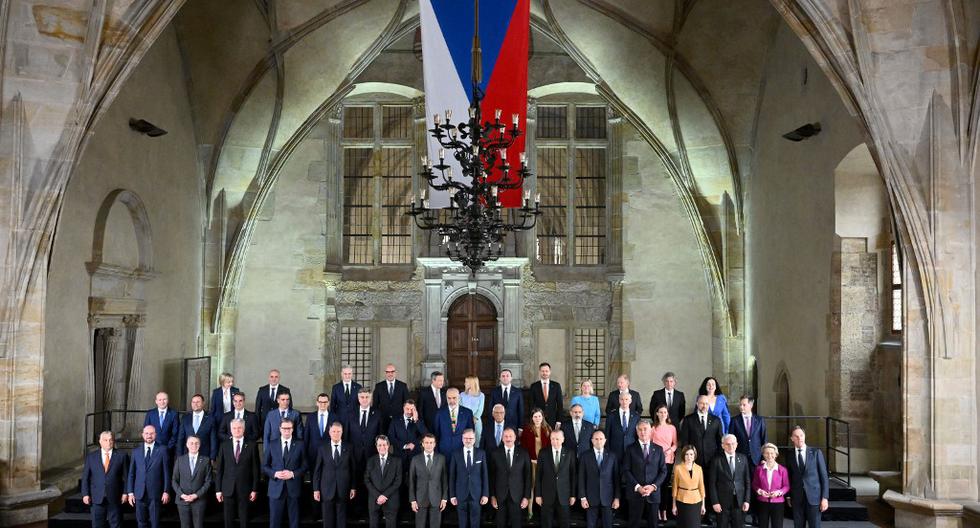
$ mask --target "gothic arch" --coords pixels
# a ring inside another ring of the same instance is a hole
[[[152,234],[149,219],[143,202],[137,194],[132,191],[124,189],[116,189],[109,193],[103,201],[98,211],[94,229],[92,253],[90,265],[97,267],[103,264],[103,255],[107,223],[110,211],[115,204],[119,203],[127,208],[135,230],[138,248],[138,265],[135,271],[142,272],[153,272]]]

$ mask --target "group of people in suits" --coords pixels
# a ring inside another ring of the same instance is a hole
[[[759,522],[777,526],[789,495],[797,527],[818,526],[829,497],[826,461],[821,450],[806,446],[803,428],[793,429],[794,454],[785,466],[777,464],[778,449],[767,441],[765,419],[752,413],[754,399],[741,396],[738,415],[728,417],[726,401],[715,378],[703,380],[693,412],[686,415],[685,395],[676,388],[676,376],[668,371],[650,400],[650,414],[644,417],[641,397],[624,374],[617,379],[617,389],[608,395],[603,424],[589,379],[565,411],[561,384],[550,379],[551,365],[541,363],[538,378],[526,391],[513,385],[513,373],[505,368],[489,395],[489,420],[467,407],[458,389],[447,387],[444,374],[435,371],[414,400],[392,364],[385,367],[385,378],[369,389],[354,381],[351,367],[342,368],[340,381],[316,398],[316,411],[304,414],[293,408],[289,388],[280,384],[279,370],[269,372],[269,383],[257,389],[254,413],[245,409],[245,397],[230,374],[221,374],[207,413],[203,396],[195,394],[182,416],[169,408],[168,394],[160,392],[145,417],[141,444],[127,454],[115,450],[113,432],[100,433],[99,449],[86,456],[82,481],[83,501],[91,506],[93,526],[120,526],[122,504],[134,506],[139,527],[157,527],[162,507],[174,501],[183,527],[201,528],[210,496],[222,505],[225,528],[245,528],[261,490],[268,498],[270,527],[299,527],[300,501],[318,503],[315,513],[325,528],[346,526],[349,515],[368,517],[369,526],[394,528],[398,515],[410,511],[418,528],[439,527],[448,506],[454,507],[460,527],[479,526],[484,513],[491,510],[498,527],[520,526],[525,518],[539,514],[542,527],[569,527],[572,508],[584,511],[588,527],[611,527],[614,514],[622,505],[631,526],[656,527],[673,514],[679,526],[698,526],[707,512],[718,526],[742,526],[751,506]]]

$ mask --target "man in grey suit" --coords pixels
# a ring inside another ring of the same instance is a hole
[[[182,528],[203,528],[205,509],[207,504],[206,494],[211,485],[211,468],[209,458],[199,453],[201,441],[197,435],[189,435],[186,441],[187,453],[176,458],[172,474],[172,487],[177,497],[176,501],[180,522]]]
[[[416,528],[426,528],[427,524],[429,528],[440,528],[441,522],[441,514],[448,502],[448,481],[445,455],[435,452],[436,440],[434,434],[425,434],[421,442],[423,452],[412,458],[409,471],[408,493],[412,510],[416,515]]]
[[[397,515],[399,504],[399,491],[402,479],[401,459],[390,454],[390,442],[385,435],[378,435],[375,441],[375,447],[378,453],[367,460],[365,472],[365,483],[368,494],[368,502],[369,524],[370,528],[378,528],[383,513],[386,528],[395,528],[397,524]]]

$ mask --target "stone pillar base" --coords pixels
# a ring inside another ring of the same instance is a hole
[[[906,495],[889,490],[884,494],[883,499],[895,509],[895,528],[964,528],[964,505],[948,501],[922,498]]]
[[[17,526],[46,521],[48,517],[48,504],[61,496],[61,492],[56,488],[52,486],[39,490],[0,496],[0,527]]]
[[[513,377],[512,382],[513,386],[518,387],[524,387],[523,379],[523,368],[524,362],[519,359],[502,359],[499,363],[499,370],[510,369]]]
[[[425,387],[429,386],[431,379],[431,374],[434,372],[441,372],[445,373],[446,369],[446,362],[438,358],[438,360],[426,360],[421,363],[421,381],[420,386]]]

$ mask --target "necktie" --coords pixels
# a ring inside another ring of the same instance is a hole
[[[289,445],[288,441],[285,441],[283,447],[283,456],[284,462],[285,464],[285,459],[287,458],[289,451]]]
[[[200,426],[201,421],[199,416],[198,413],[194,413],[193,424],[193,428],[195,433],[197,433]]]
[[[672,406],[672,390],[671,392],[667,392],[666,404],[669,410]]]
[[[350,386],[349,384],[345,384],[345,398],[349,399],[350,397]]]
[[[509,403],[509,388],[504,388],[504,401],[505,405]]]
[[[621,415],[622,429],[625,431],[627,429],[628,425],[627,415],[625,411],[621,411]]]
[[[243,419],[242,414],[239,410],[237,413],[236,411],[236,419],[240,419],[239,420]]]
[[[163,423],[164,423],[166,411],[160,411],[159,413],[160,417],[159,420],[162,428]]]
[[[274,402],[276,398],[276,387],[271,387],[270,385],[270,397]]]
[[[733,456],[729,455],[728,457],[731,474],[734,476],[735,472],[735,461]]]
[[[805,463],[805,458],[803,452],[803,448],[798,448],[798,465],[801,471],[805,470],[804,469]]]
[[[239,461],[241,450],[241,441],[237,439],[235,443],[234,458],[237,464],[238,460]]]
[[[703,429],[707,430],[707,416],[705,415],[703,416],[701,416],[701,422]]]
[[[601,467],[603,458],[602,452],[600,451],[598,452],[597,453],[597,465]]]
[[[197,460],[196,456],[191,456],[190,458],[189,456],[190,468],[192,474],[193,474],[196,464],[196,460]]]
[[[497,423],[496,427],[495,440],[495,445],[500,445],[502,434],[502,424]]]
[[[380,460],[380,471],[383,477],[385,467],[385,463],[386,457],[381,457]]]
[[[362,410],[362,412],[360,426],[363,429],[365,429],[367,424],[367,412],[366,410]]]
[[[581,428],[580,422],[576,421],[573,425],[574,425],[574,435],[576,443],[579,441],[579,437]]]
[[[145,467],[149,467],[152,455],[152,449],[151,445],[146,447],[145,456]]]
[[[388,387],[389,391],[388,389],[389,396],[390,398],[393,397],[393,383],[390,383],[389,381]]]
[[[509,449],[507,449],[507,455],[508,467],[513,467],[512,451]]]
[[[284,419],[286,418],[286,412],[287,411],[283,410],[281,412],[281,418]]]
[[[339,462],[340,454],[340,446],[335,444],[334,449],[334,459],[335,463]]]
[[[644,460],[647,461],[649,460],[649,444],[644,444],[643,447],[643,452]]]
[[[554,451],[554,463],[556,468],[559,466],[560,462],[560,450],[556,449]]]
[[[405,425],[407,431],[411,422],[411,421],[407,416],[405,419]]]
[[[457,416],[456,411],[457,410],[453,409],[450,414],[451,414],[451,425],[453,430],[455,431],[457,423]]]
[[[436,404],[436,407],[439,408],[441,407],[441,395],[440,390],[436,389],[434,391],[434,396]]]
[[[426,454],[426,468],[427,470],[431,470],[431,454]]]
[[[745,420],[745,424],[746,432],[747,434],[751,434],[751,417],[746,415]]]
[[[467,469],[471,469],[473,464],[472,459],[472,451],[467,450],[467,455],[467,462],[466,460]]]
[[[546,382],[542,384],[543,394],[543,398],[547,403],[548,397],[548,383]]]
[[[107,473],[109,468],[110,462],[110,455],[107,451],[104,454],[104,462],[103,460],[104,472],[106,472]]]
[[[325,431],[325,415],[320,413],[319,418],[319,426],[321,434],[322,436]]]

